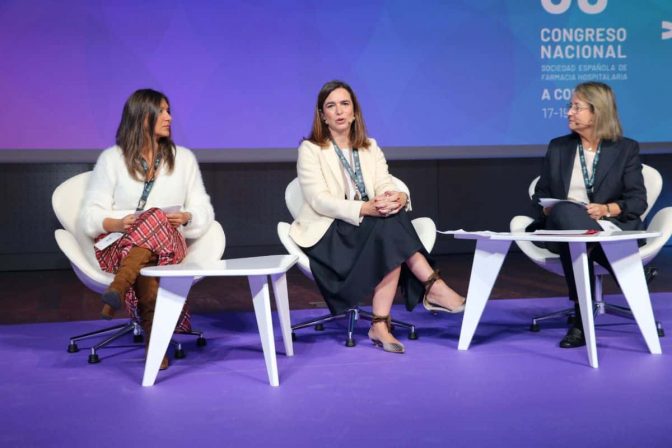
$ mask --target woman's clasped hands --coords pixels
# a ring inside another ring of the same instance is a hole
[[[386,191],[386,192],[377,196],[373,200],[373,204],[379,216],[384,217],[393,215],[397,213],[406,205],[407,197],[405,193],[393,191]]]

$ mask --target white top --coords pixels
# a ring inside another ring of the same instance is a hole
[[[571,179],[567,198],[575,200],[586,204],[590,202],[585,186],[580,160],[579,151],[577,147]],[[595,152],[584,150],[584,154],[589,178],[592,174],[593,168],[593,163],[595,156]]]
[[[98,158],[89,182],[80,212],[79,225],[83,233],[92,238],[104,233],[103,222],[106,217],[118,219],[135,212],[144,187],[144,182],[132,178],[128,172],[121,149],[116,145],[103,151]],[[179,227],[186,238],[198,238],[207,231],[214,219],[214,211],[204,187],[197,160],[191,151],[177,145],[173,173],[168,173],[166,164],[162,164],[159,168],[154,185],[148,197],[145,210],[155,207],[163,208],[178,205],[185,211],[191,213],[192,219],[188,225]]]

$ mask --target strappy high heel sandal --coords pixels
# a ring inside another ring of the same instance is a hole
[[[431,289],[436,281],[441,279],[440,275],[439,270],[435,270],[424,283],[425,292],[422,303],[425,309],[431,312],[437,312],[437,311],[449,313],[454,314],[463,312],[465,308],[465,303],[463,300],[463,303],[453,309],[450,309],[437,304],[435,304],[429,301],[428,296]]]
[[[373,314],[371,322],[371,328],[368,333],[368,337],[375,345],[381,347],[384,351],[392,353],[397,353],[401,354],[405,353],[405,349],[404,345],[399,342],[390,343],[384,342],[374,337],[372,332],[374,324],[380,322],[385,322],[388,329],[391,333],[391,319],[390,315],[384,316],[380,316]]]

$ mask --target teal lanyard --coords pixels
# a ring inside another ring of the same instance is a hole
[[[598,164],[601,148],[601,143],[598,145],[592,165],[592,172],[590,176],[588,174],[587,166],[585,158],[583,146],[580,142],[578,146],[580,160],[584,183],[590,201],[592,201],[593,192],[594,188],[594,182],[596,170]]]
[[[154,164],[154,174],[151,180],[145,180],[142,194],[140,199],[136,208],[136,212],[144,210],[146,205],[147,199],[153,187],[156,176],[161,159],[161,155],[160,154],[156,156]],[[142,157],[141,164],[145,174],[145,178],[146,178],[149,168],[146,161]]]
[[[338,156],[343,166],[346,170],[356,187],[362,200],[367,202],[369,199],[365,187],[358,154],[358,148],[352,148],[354,163],[354,171],[346,159],[342,151],[336,143],[336,142],[332,140],[333,145]]]

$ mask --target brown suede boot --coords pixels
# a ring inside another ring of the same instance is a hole
[[[101,318],[106,319],[110,319],[114,316],[114,312],[121,307],[126,290],[133,285],[141,269],[146,266],[157,257],[148,249],[136,246],[132,248],[122,260],[113,281],[102,295],[102,300],[104,304],[101,314]]]
[[[139,275],[136,280],[134,286],[138,302],[138,314],[140,315],[141,325],[143,329],[145,337],[145,347],[146,353],[148,348],[150,339],[159,284],[158,278]],[[166,370],[169,366],[169,358],[165,353],[160,366],[160,370]]]

